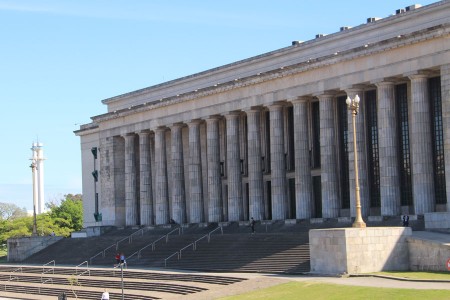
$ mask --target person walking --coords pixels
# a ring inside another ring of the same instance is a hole
[[[120,264],[120,254],[118,251],[115,256],[115,258],[117,266]]]
[[[252,232],[253,235],[255,232],[255,223],[256,223],[253,217],[251,217],[250,224]]]
[[[109,293],[106,288],[102,294],[101,300],[108,300],[110,299],[109,294]]]

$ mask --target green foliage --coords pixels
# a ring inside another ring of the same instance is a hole
[[[71,231],[77,231],[82,229],[83,221],[83,217],[82,198],[80,194],[76,195],[68,194],[59,206],[55,206],[51,207],[50,215],[53,220],[58,227],[63,228],[67,228]]]
[[[83,220],[82,201],[82,196],[78,194],[77,195],[67,194],[59,205],[52,203],[49,207],[50,211],[48,212],[37,215],[36,219],[37,227],[37,234],[41,236],[49,235],[53,232],[58,236],[70,236],[70,233],[81,229]],[[5,243],[8,238],[18,237],[31,236],[33,231],[33,216],[24,216],[20,217],[8,218],[9,219],[0,218],[0,245]]]

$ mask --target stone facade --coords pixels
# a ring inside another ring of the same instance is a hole
[[[445,176],[445,170],[450,168],[450,24],[450,1],[442,1],[365,24],[196,74],[104,100],[108,113],[92,117],[92,123],[83,125],[75,133],[81,138],[85,226],[124,226],[166,224],[172,219],[180,223],[192,223],[246,221],[253,217],[258,220],[309,219],[316,223],[322,218],[355,217],[355,175],[351,116],[345,105],[345,98],[359,96],[362,102],[356,120],[356,136],[360,193],[363,217],[395,216],[406,213],[416,215],[440,211],[449,211],[450,176]],[[94,167],[98,170],[98,182],[94,182],[91,173]],[[92,157],[91,148],[98,148],[98,160]]]

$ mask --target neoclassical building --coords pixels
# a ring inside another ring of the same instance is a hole
[[[450,176],[445,173],[450,167],[450,1],[443,1],[425,6],[416,5],[395,11],[393,15],[382,19],[368,18],[366,23],[353,28],[343,27],[340,31],[304,42],[294,42],[287,47],[209,70],[104,100],[108,113],[92,117],[92,123],[83,125],[75,133],[81,138],[85,226],[104,225],[124,226],[166,224],[172,219],[179,223],[197,223],[245,221],[252,217],[258,220],[273,220],[347,217],[355,215],[355,179],[352,116],[346,104],[346,98],[358,95],[361,100],[356,122],[356,136],[360,193],[363,217],[375,216],[420,215],[429,212],[450,211]]]

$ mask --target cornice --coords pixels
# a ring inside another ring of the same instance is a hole
[[[316,69],[342,62],[349,61],[356,58],[368,56],[392,49],[398,48],[436,38],[440,38],[450,35],[450,23],[447,23],[420,30],[409,34],[401,35],[374,43],[368,44],[331,54],[318,57],[312,57],[302,62],[287,66],[276,68],[268,71],[245,77],[195,90],[191,92],[180,94],[141,104],[95,116],[91,118],[95,123],[103,122],[162,107],[193,100],[199,98],[221,93],[236,89],[259,84],[276,79],[301,73],[309,70]]]

